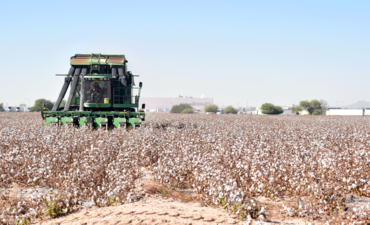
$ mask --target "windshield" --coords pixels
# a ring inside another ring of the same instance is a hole
[[[84,103],[111,103],[111,83],[110,81],[94,80],[85,80],[84,85],[85,95],[85,99]],[[103,100],[106,99],[106,101]]]

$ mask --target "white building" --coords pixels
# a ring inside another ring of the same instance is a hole
[[[190,104],[194,111],[195,112],[204,112],[204,108],[210,104],[214,104],[213,102],[213,98],[196,98],[190,97],[180,96],[176,98],[168,98],[146,97],[141,97],[139,101],[139,107],[143,104],[147,105],[145,107],[147,112],[169,112],[172,107],[172,106],[177,105],[184,103]]]
[[[335,115],[348,116],[355,115],[362,116],[364,112],[365,115],[370,115],[370,110],[369,108],[363,109],[347,109],[335,108],[333,109],[329,108],[329,109],[326,113],[326,115]],[[365,112],[362,111],[365,110]]]
[[[29,111],[29,107],[25,106],[3,106],[4,110],[4,111],[9,112],[25,112]]]

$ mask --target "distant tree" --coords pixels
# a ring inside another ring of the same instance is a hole
[[[215,113],[219,111],[219,109],[217,105],[216,104],[213,104],[206,106],[204,110],[206,112],[210,112]]]
[[[275,107],[277,114],[280,114],[284,112],[283,108],[280,106],[275,106]]]
[[[185,109],[180,112],[182,113],[193,113],[193,109],[191,108],[185,108]]]
[[[305,101],[300,101],[299,106],[300,111],[306,110],[311,115],[314,109],[310,104],[311,103],[307,100],[303,100]]]
[[[172,106],[172,107],[170,111],[170,113],[181,113],[181,110],[179,105],[176,105]]]
[[[237,110],[233,107],[230,105],[231,106],[227,106],[224,110],[224,113],[227,114],[237,114]]]
[[[171,108],[170,113],[181,113],[184,109],[188,108],[192,109],[191,105],[186,103],[181,103],[183,104],[175,105]]]
[[[24,103],[22,103],[18,106],[26,106],[26,104]]]
[[[320,109],[314,109],[314,112],[313,110],[312,115],[321,115],[322,114],[322,110]]]
[[[295,114],[299,115],[300,110],[298,105],[293,104],[292,108],[291,106],[291,112],[293,113],[297,113]]]
[[[314,99],[315,100],[307,101],[309,100],[300,101],[299,105],[298,106],[293,104],[292,108],[292,112],[301,112],[304,110],[309,111],[307,112],[311,115],[321,115],[323,111],[323,110],[327,110],[328,105],[327,101]]]
[[[37,99],[34,106],[30,108],[30,110],[35,111],[41,111],[42,109],[42,103],[44,103],[44,107],[45,107],[50,110],[51,110],[54,104],[54,103],[49,100],[43,99]]]
[[[0,112],[1,112],[5,111],[3,105],[3,103],[0,103]]]
[[[271,103],[264,103],[261,107],[262,113],[265,114],[279,114],[283,113],[283,110],[281,106],[276,106]]]

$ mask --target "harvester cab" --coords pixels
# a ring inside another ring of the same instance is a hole
[[[71,125],[75,126],[108,129],[108,127],[118,128],[127,127],[140,127],[145,118],[144,105],[139,110],[139,102],[142,85],[140,81],[139,87],[135,87],[134,77],[136,76],[127,70],[127,61],[124,55],[83,54],[78,54],[72,56],[70,62],[71,66],[68,74],[63,74],[65,77],[64,83],[58,98],[55,104],[51,110],[46,108],[41,112],[46,126],[54,125],[61,126]],[[71,87],[67,101],[64,107],[59,107],[69,87]],[[134,89],[138,89],[138,94],[134,95]]]

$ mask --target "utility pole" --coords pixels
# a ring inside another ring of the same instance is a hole
[[[30,99],[26,98],[25,99],[29,101],[29,105],[28,105],[30,108]]]

